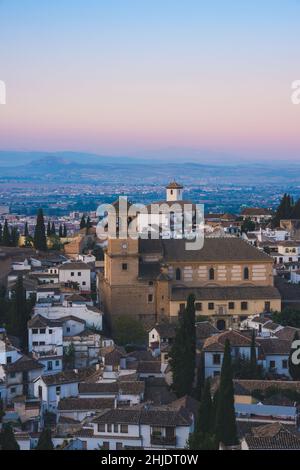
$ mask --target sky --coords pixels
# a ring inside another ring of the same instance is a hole
[[[128,0],[0,0],[0,79],[6,83],[6,105],[0,105],[0,150],[41,151],[77,151],[116,156],[125,155],[141,158],[206,159],[265,160],[300,159],[300,107],[291,102],[291,83],[300,79],[299,43],[300,0],[288,0]]]

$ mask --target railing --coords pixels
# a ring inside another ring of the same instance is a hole
[[[176,436],[171,437],[155,435],[151,435],[151,437],[150,441],[152,445],[171,446],[176,446]]]

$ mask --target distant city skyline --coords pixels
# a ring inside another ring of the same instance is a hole
[[[55,152],[60,151],[84,152],[102,155],[193,161],[237,162],[263,160],[300,160],[300,107],[291,103],[291,84],[300,78],[300,69],[297,53],[299,33],[300,2],[296,0],[233,1],[165,0],[113,0],[109,2],[98,0],[53,0],[49,2],[0,0],[0,80],[6,84],[6,104],[0,107],[0,150]]]

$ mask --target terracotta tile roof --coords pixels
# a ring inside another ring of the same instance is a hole
[[[166,186],[166,189],[183,189],[183,186],[182,185],[178,183],[175,180],[171,182]]]
[[[290,341],[278,339],[279,338],[256,338],[257,342],[260,346],[262,350],[265,355],[289,355],[290,351],[290,347],[291,345]]]
[[[242,210],[241,214],[246,216],[265,215],[271,215],[273,214],[272,211],[266,208],[246,208]]]
[[[210,337],[205,340],[203,348],[204,351],[224,351],[225,341],[228,339],[230,342],[231,347],[251,347],[251,338],[244,335],[239,332],[234,330],[226,331]]]
[[[66,383],[74,383],[83,381],[92,377],[96,372],[95,367],[90,367],[82,369],[78,369],[78,371],[74,370],[68,370],[54,374],[43,376],[42,379],[46,385],[50,386],[53,385],[58,385]]]
[[[19,372],[23,372],[33,370],[42,370],[44,367],[44,365],[40,363],[36,360],[29,357],[25,355],[24,354],[21,358],[14,362],[5,366],[6,371],[9,373]]]
[[[150,331],[153,329],[157,329],[156,330],[160,336],[160,338],[175,338],[176,334],[176,325],[171,323],[159,323],[161,324],[156,324]]]
[[[29,320],[27,324],[29,328],[44,328],[48,326],[57,327],[61,327],[64,320],[60,319],[54,320],[46,318],[38,314],[33,317]]]
[[[71,269],[78,270],[89,270],[91,269],[90,266],[85,263],[79,261],[77,262],[68,262],[63,264],[59,266],[59,270],[73,270]]]
[[[250,450],[300,450],[300,438],[291,432],[290,428],[286,427],[283,423],[275,422],[276,423],[267,424],[263,426],[253,427],[250,434],[245,435],[245,440]]]
[[[196,337],[198,340],[201,339],[205,339],[210,336],[215,334],[219,334],[219,330],[215,327],[208,321],[202,321],[204,322],[200,322],[196,323]]]
[[[98,410],[114,408],[114,398],[74,398],[64,398],[59,401],[58,406],[58,410],[63,411],[79,410],[83,411],[88,410]]]
[[[186,300],[189,294],[194,294],[197,301],[230,300],[240,300],[263,299],[280,299],[280,293],[275,287],[269,286],[260,286],[238,287],[233,286],[231,287],[202,287],[198,288],[178,287],[173,287],[171,293],[171,300],[175,301]]]
[[[171,410],[166,407],[144,407],[141,409],[116,409],[108,411],[93,420],[94,423],[140,424],[146,424],[154,426],[189,426],[191,423],[191,419],[183,415],[181,411]]]
[[[138,365],[137,372],[137,373],[141,374],[142,373],[147,373],[160,374],[161,372],[161,365],[160,361],[140,361]]]
[[[297,331],[300,339],[300,329],[288,326],[286,326],[284,327],[275,333],[276,337],[282,340],[286,340],[290,342],[292,342]]]
[[[235,390],[241,391],[242,388],[246,394],[250,395],[254,391],[258,390],[263,392],[268,389],[288,390],[292,390],[300,393],[300,381],[286,381],[264,380],[247,380],[237,379],[239,380],[234,380],[234,384]]]

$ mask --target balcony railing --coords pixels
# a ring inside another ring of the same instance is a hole
[[[151,435],[151,440],[150,438],[151,445],[168,446],[176,446],[176,436],[170,437],[167,436]]]

